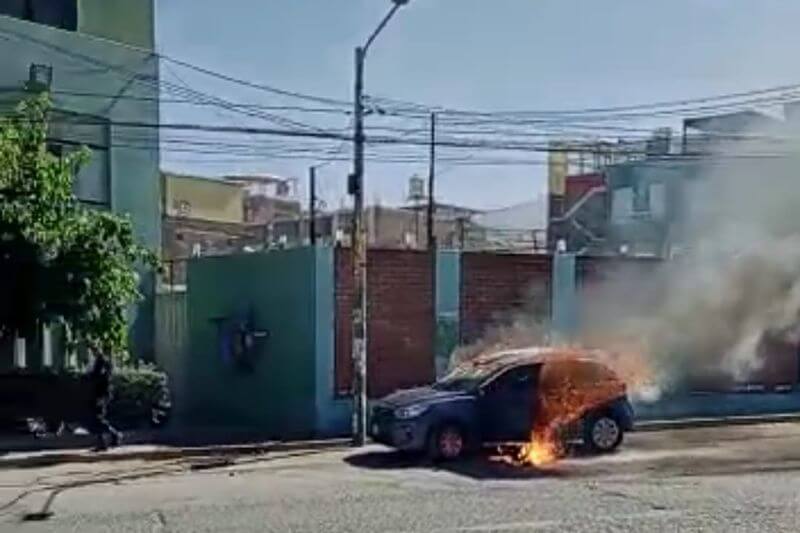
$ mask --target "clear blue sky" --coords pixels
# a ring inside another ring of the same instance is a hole
[[[556,109],[623,105],[696,97],[800,82],[800,2],[789,0],[412,0],[380,37],[371,51],[366,70],[366,91],[370,94],[460,108],[487,109]],[[158,47],[162,53],[235,76],[293,90],[351,100],[353,70],[352,48],[363,41],[387,10],[389,0],[159,0],[157,26]],[[496,207],[533,199],[545,186],[544,167],[443,168],[437,199],[479,207]],[[304,178],[311,160],[240,160],[216,156],[193,162],[190,154],[165,154],[164,167],[210,175],[235,172],[268,172]],[[408,177],[415,172],[426,173],[425,165],[367,165],[368,199],[398,204],[403,199]],[[175,82],[174,73],[196,89],[230,99],[270,105],[288,102],[174,67],[162,70],[162,78]],[[261,120],[221,113],[208,108],[166,106],[162,120],[270,126]],[[330,204],[342,196],[350,163],[337,163],[320,170],[322,193]],[[325,125],[347,127],[347,117],[332,117]],[[291,118],[308,120],[307,116],[285,114]]]

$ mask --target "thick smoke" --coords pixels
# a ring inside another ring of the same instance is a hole
[[[450,355],[450,368],[460,363],[482,354],[505,350],[519,349],[531,346],[541,346],[549,344],[550,337],[548,296],[549,288],[544,284],[535,284],[529,287],[524,299],[525,304],[522,308],[497,316],[492,317],[494,325],[483,332],[479,338],[468,344],[459,347]]]
[[[680,222],[672,227],[670,241],[681,244],[679,256],[658,264],[621,266],[608,280],[583,287],[579,301],[580,329],[574,344],[605,349],[620,356],[614,364],[634,388],[654,398],[659,392],[680,388],[695,381],[746,382],[763,368],[766,353],[795,346],[800,342],[800,146],[786,139],[797,138],[783,126],[772,131],[752,131],[746,141],[739,140],[716,146],[712,155],[702,158],[674,158],[654,163],[665,180],[680,180],[685,186],[671,201]],[[540,313],[520,312],[488,332],[481,340],[454,353],[452,363],[489,351],[545,344],[551,340],[547,319]]]
[[[625,275],[589,291],[583,301],[583,336],[587,341],[631,346],[645,354],[661,387],[677,387],[697,376],[724,376],[733,381],[746,381],[762,368],[765,351],[800,342],[800,165],[800,158],[794,156],[784,131],[752,133],[754,140],[731,142],[697,165],[688,178],[682,194],[678,199],[682,223],[674,228],[673,239],[683,244],[681,257],[663,264],[656,274]]]

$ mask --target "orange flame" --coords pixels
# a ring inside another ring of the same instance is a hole
[[[519,463],[537,466],[551,464],[565,455],[564,447],[568,433],[586,414],[625,393],[626,388],[624,382],[607,366],[599,361],[589,364],[584,354],[565,350],[562,356],[545,363],[540,376],[535,413],[536,423],[531,433],[531,440],[520,451],[516,458]]]
[[[516,460],[524,465],[543,466],[556,462],[559,458],[560,454],[555,442],[542,437],[532,436],[532,440],[521,448],[516,458]]]
[[[653,373],[641,347],[634,343],[609,343],[609,349],[594,349],[577,346],[563,346],[551,348],[545,355],[540,355],[544,360],[539,376],[534,409],[534,422],[529,442],[513,454],[500,453],[503,460],[511,463],[538,466],[551,464],[563,457],[568,434],[579,427],[578,422],[594,410],[627,393],[627,385],[639,390],[653,382]],[[510,358],[502,352],[484,352],[463,363],[467,365],[492,365]],[[523,350],[519,354],[520,361],[537,356],[535,350],[528,354]]]

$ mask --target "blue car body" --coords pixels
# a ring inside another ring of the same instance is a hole
[[[443,387],[438,384],[395,392],[373,403],[370,420],[370,435],[374,441],[402,450],[417,451],[427,450],[438,429],[446,426],[458,428],[471,447],[493,444],[528,442],[532,428],[536,423],[536,398],[529,395],[536,394],[536,384],[526,389],[520,388],[519,393],[512,390],[491,390],[491,382],[501,382],[498,376],[510,376],[521,368],[532,369],[535,377],[542,363],[518,362],[499,367],[474,387]],[[618,425],[620,434],[633,429],[634,412],[626,394],[622,393],[579,414],[569,430],[570,435],[584,436],[584,424],[602,416],[610,418]]]

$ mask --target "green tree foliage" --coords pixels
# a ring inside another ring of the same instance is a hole
[[[73,182],[81,165],[87,161],[88,153],[84,150],[61,156],[52,155],[47,148],[49,100],[43,95],[22,102],[13,115],[3,118],[0,124],[0,295],[0,335],[17,334],[27,337],[38,324],[59,322],[68,325],[74,340],[100,349],[118,358],[124,358],[127,353],[127,311],[141,296],[138,290],[137,266],[156,266],[155,256],[136,242],[129,218],[87,207],[77,200],[73,192]]]

